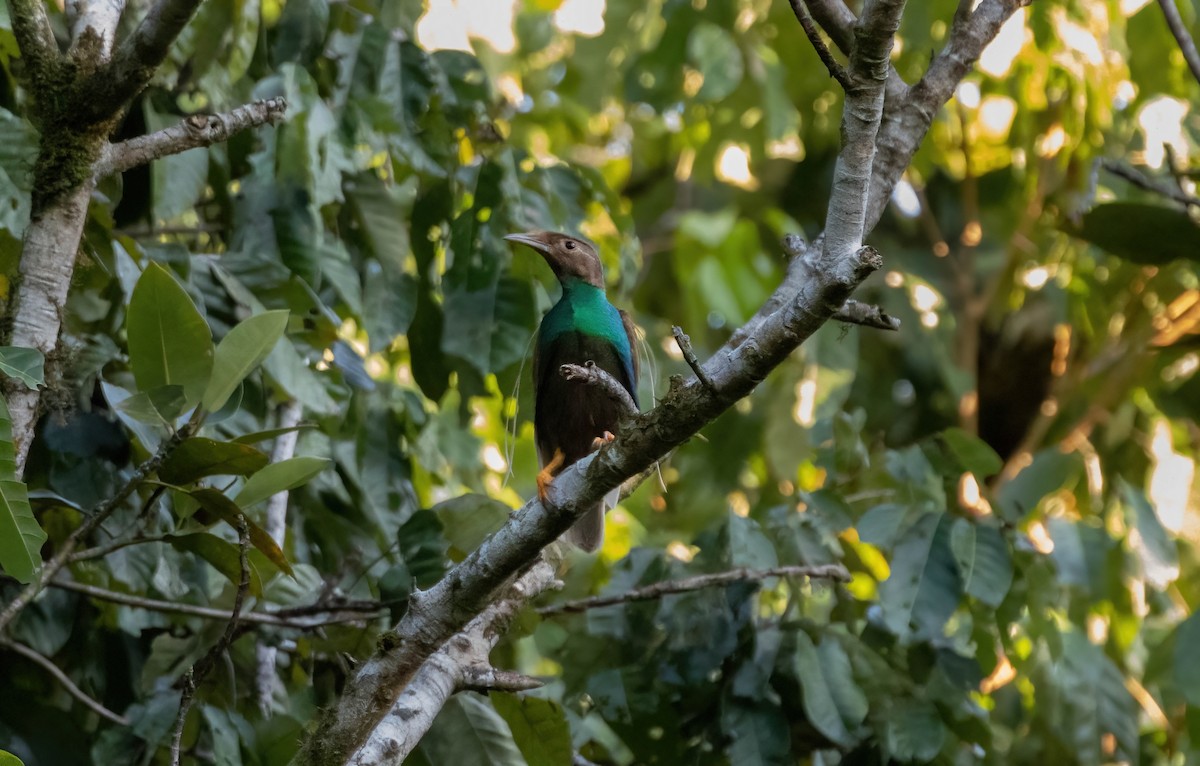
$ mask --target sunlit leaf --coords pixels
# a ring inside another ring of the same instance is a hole
[[[202,405],[210,412],[219,410],[228,398],[247,375],[261,364],[271,352],[286,328],[289,311],[270,311],[244,320],[230,330],[217,346],[213,360],[211,378],[202,398]]]
[[[271,464],[251,476],[233,500],[242,507],[249,507],[270,497],[278,492],[294,489],[305,484],[329,465],[330,461],[324,458],[308,457],[297,457]]]
[[[205,560],[236,585],[241,582],[241,558],[237,544],[228,541],[209,533],[195,533],[191,534],[167,536],[167,542],[175,549],[192,553]],[[261,577],[253,563],[248,558],[247,563],[249,574],[249,592],[256,596],[262,596],[262,584]]]
[[[189,491],[188,495],[200,504],[202,508],[216,518],[224,521],[236,530],[238,526],[238,516],[241,515],[246,524],[250,543],[280,570],[289,575],[293,575],[293,570],[280,547],[268,533],[244,512],[238,504],[216,489],[208,488],[200,488]],[[196,518],[202,518],[198,511]]]
[[[178,385],[183,387],[186,400],[191,403],[198,401],[209,381],[213,363],[213,347],[209,328],[184,289],[161,265],[151,263],[146,268],[134,289],[127,314],[127,327],[130,361],[139,390],[145,393],[166,385]]]

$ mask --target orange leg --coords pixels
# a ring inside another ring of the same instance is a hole
[[[597,450],[606,444],[612,442],[616,438],[614,434],[606,430],[604,431],[602,436],[596,437],[593,441],[591,447],[593,451]]]
[[[546,497],[547,490],[550,484],[557,473],[562,467],[565,461],[565,456],[560,449],[556,449],[554,455],[549,463],[547,463],[537,475],[536,480],[539,498],[544,501]]]

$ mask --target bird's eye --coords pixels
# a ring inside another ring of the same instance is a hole
[[[571,250],[575,249],[575,244],[572,240],[567,240],[564,245],[566,249]]]

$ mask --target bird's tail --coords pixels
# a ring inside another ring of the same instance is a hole
[[[602,545],[604,533],[604,515],[606,504],[602,502],[589,510],[564,534],[564,538],[570,543],[587,552],[594,552]]]

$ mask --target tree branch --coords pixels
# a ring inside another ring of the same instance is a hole
[[[265,717],[270,715],[276,679],[276,662],[277,652],[275,647],[259,641],[256,646],[256,663],[255,686],[258,704]],[[293,457],[299,434],[294,428],[298,423],[303,409],[296,400],[290,400],[279,407],[277,428],[289,429],[275,439],[270,460],[271,464],[278,464]],[[271,496],[267,504],[265,531],[282,548],[285,542],[289,492],[285,490]]]
[[[62,58],[42,0],[8,0],[13,34],[17,42],[23,64],[32,80],[36,81],[48,73],[49,69]]]
[[[901,325],[899,318],[889,315],[879,307],[850,299],[839,309],[834,313],[831,320],[859,325],[881,330],[898,331]]]
[[[1174,0],[1157,0],[1167,24],[1176,40],[1194,78],[1200,83],[1200,52],[1197,47],[1181,17]]]
[[[843,0],[800,0],[804,3],[812,16],[839,49],[848,56],[852,52],[854,41],[854,28],[857,21],[856,17]],[[889,66],[888,79],[886,89],[887,97],[890,101],[901,102],[905,96],[909,87],[894,69]]]
[[[39,665],[54,677],[71,696],[102,717],[118,725],[127,726],[131,724],[129,719],[109,709],[78,687],[65,672],[64,672],[47,657],[27,646],[0,637],[0,648],[7,649],[26,658]]]
[[[852,85],[846,70],[834,57],[822,38],[808,11],[804,0],[789,0],[793,12],[817,54],[826,67],[829,73],[842,87],[844,91],[849,91]]]
[[[830,579],[845,583],[850,581],[850,573],[842,565],[825,565],[821,566],[785,566],[759,570],[742,568],[716,573],[700,575],[676,580],[663,581],[617,594],[596,596],[553,604],[538,608],[537,612],[544,616],[582,612],[592,609],[636,601],[658,599],[665,596],[727,585],[736,582],[760,582],[765,579],[776,577],[801,577]]]
[[[117,493],[96,507],[81,525],[67,537],[53,558],[44,564],[37,576],[0,613],[0,633],[4,630],[14,617],[38,595],[58,572],[69,562],[76,547],[90,536],[134,491],[138,486],[148,478],[175,449],[181,443],[198,429],[200,421],[194,417],[161,445],[157,453],[137,467],[133,474]]]
[[[172,766],[178,766],[180,762],[180,746],[185,723],[196,689],[215,665],[219,657],[229,648],[237,634],[237,627],[245,597],[250,583],[250,570],[247,556],[250,542],[249,529],[244,516],[239,513],[236,520],[239,538],[238,552],[240,569],[240,576],[235,595],[231,614],[221,638],[185,673],[179,711],[174,730],[170,749]]]
[[[125,5],[124,0],[68,0],[67,9],[74,20],[72,24],[72,41],[68,54],[77,61],[93,67],[107,63],[111,58],[118,26]]]
[[[678,326],[673,326],[672,329],[673,336],[683,358],[696,375],[698,380],[705,386],[711,386],[711,382],[704,371],[691,345],[690,337]]]
[[[241,106],[227,113],[218,115],[192,115],[173,126],[148,135],[132,138],[120,143],[106,146],[95,166],[96,179],[127,170],[163,157],[225,141],[239,132],[268,123],[274,124],[281,119],[286,111],[287,105],[283,98],[272,98]]]
[[[385,605],[373,602],[349,602],[328,605],[318,604],[266,612],[249,612],[241,615],[239,622],[256,625],[308,630],[331,624],[350,622],[372,617]],[[230,613],[226,610],[174,601],[166,601],[117,592],[78,582],[57,580],[50,583],[52,587],[79,593],[97,599],[126,606],[160,612],[178,614],[216,620],[227,620]],[[318,614],[326,614],[331,616],[320,620],[306,620],[302,618]]]
[[[636,415],[639,411],[632,397],[622,384],[617,381],[613,376],[590,361],[584,365],[565,364],[560,366],[559,372],[562,377],[567,380],[597,387],[611,399],[621,405],[627,415]]]
[[[109,65],[100,69],[92,79],[94,90],[98,95],[87,115],[96,120],[102,119],[120,109],[144,89],[167,55],[172,44],[190,20],[203,0],[157,0],[135,30],[118,46]]]
[[[378,766],[382,764],[400,764],[425,734],[440,710],[455,692],[467,689],[500,689],[513,691],[537,687],[541,683],[523,675],[493,669],[488,662],[489,654],[524,604],[546,590],[556,586],[555,567],[546,557],[542,557],[512,585],[505,597],[492,604],[469,623],[465,630],[448,641],[426,661],[386,715],[373,730],[365,743],[348,761],[353,766]]]
[[[1158,182],[1148,177],[1133,167],[1115,160],[1106,159],[1101,161],[1101,166],[1108,172],[1125,180],[1141,189],[1155,193],[1186,206],[1195,206],[1200,207],[1200,197],[1188,194],[1178,187]]]

